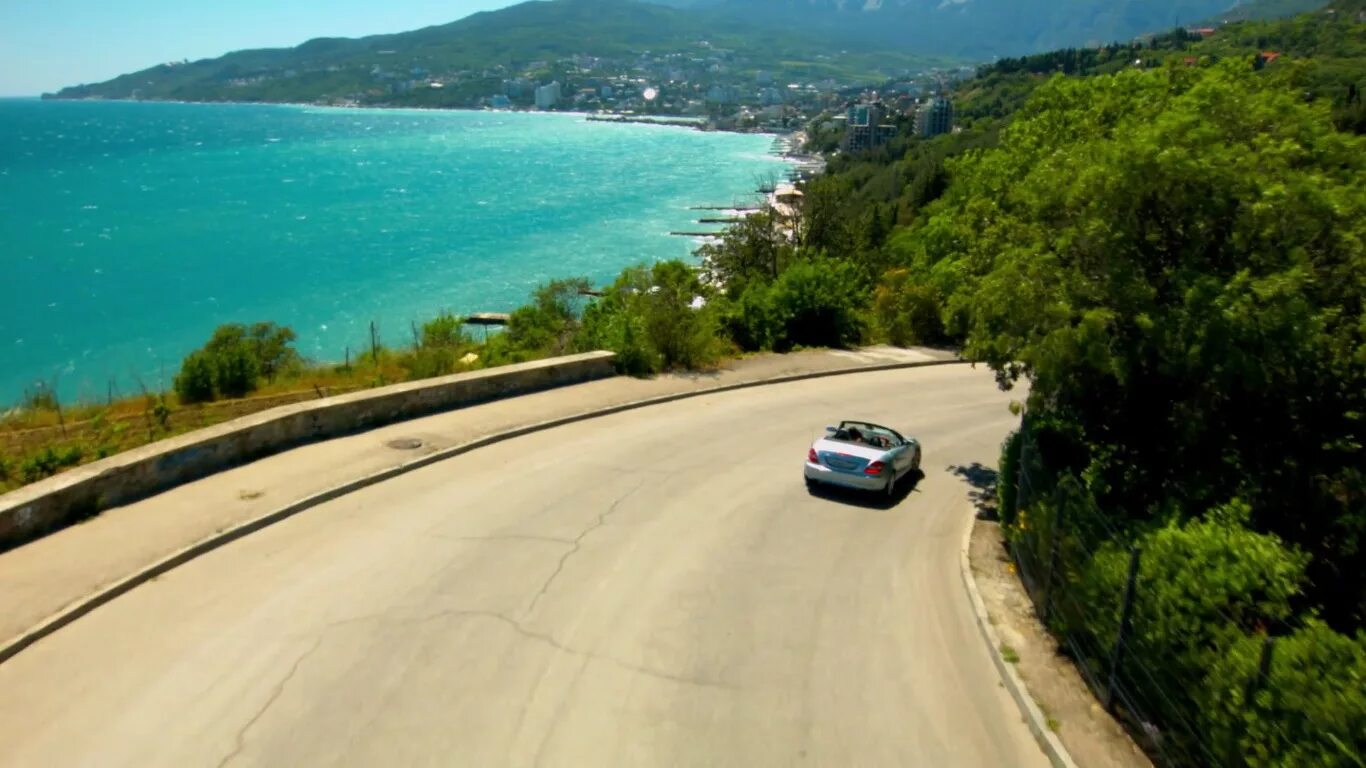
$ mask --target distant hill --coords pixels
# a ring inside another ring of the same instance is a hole
[[[430,103],[432,95],[410,96],[396,85],[443,75],[460,83],[440,98],[455,104],[471,93],[497,91],[503,78],[543,64],[543,81],[564,73],[555,70],[554,61],[575,56],[602,57],[629,64],[648,52],[657,62],[672,57],[682,65],[703,62],[720,51],[727,53],[727,73],[761,71],[808,80],[830,79],[847,83],[874,80],[930,65],[931,58],[891,49],[845,51],[844,42],[807,30],[775,30],[759,22],[734,19],[719,21],[716,15],[624,0],[534,0],[491,12],[478,13],[453,23],[402,33],[353,39],[317,38],[294,48],[237,51],[215,59],[163,64],[97,84],[68,87],[55,95],[59,98],[131,98],[180,100],[307,101],[358,95],[388,103]]]
[[[1207,20],[1206,23],[1219,24],[1253,20],[1271,20],[1285,18],[1302,13],[1319,9],[1328,4],[1328,0],[1247,0]]]
[[[58,98],[131,98],[203,101],[287,101],[427,106],[467,106],[502,90],[508,77],[530,76],[535,82],[564,81],[589,70],[595,77],[646,72],[655,80],[683,79],[700,88],[754,81],[754,74],[767,71],[777,79],[845,85],[874,82],[939,65],[984,61],[1067,47],[1093,46],[1239,14],[1253,18],[1275,17],[1316,4],[1316,0],[1248,0],[1230,8],[1231,0],[649,0],[537,0],[406,33],[352,39],[319,38],[294,48],[238,51],[215,59],[163,64],[102,83],[65,88]],[[566,69],[560,62],[573,57],[608,60]]]
[[[1124,40],[1205,19],[1229,9],[1232,0],[715,0],[660,0],[672,3],[690,3],[740,19],[769,24],[788,30],[823,30],[823,34],[861,41],[870,46],[892,46],[930,54],[985,59]]]

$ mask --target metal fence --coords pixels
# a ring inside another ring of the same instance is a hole
[[[1026,418],[1019,433],[1015,477],[1000,479],[1015,485],[1014,510],[1002,510],[1004,519],[1012,521],[1007,538],[1016,567],[1040,617],[1078,668],[1097,698],[1119,719],[1156,763],[1169,766],[1240,765],[1244,762],[1233,745],[1216,743],[1202,727],[1197,692],[1202,681],[1180,662],[1154,647],[1144,647],[1144,628],[1135,614],[1135,602],[1144,596],[1143,553],[1135,544],[1135,539],[1098,507],[1082,482],[1073,475],[1047,472]],[[1275,641],[1265,640],[1258,674],[1252,678],[1243,700],[1250,701],[1270,677]],[[1097,581],[1105,581],[1105,589],[1097,589]]]

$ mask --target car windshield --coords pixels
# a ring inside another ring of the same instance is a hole
[[[899,442],[895,434],[889,429],[875,425],[858,422],[843,422],[828,436],[831,440],[856,444],[861,444],[887,448],[891,447]]]

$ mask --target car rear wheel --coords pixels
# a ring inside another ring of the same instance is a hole
[[[817,490],[817,481],[813,480],[810,478],[805,478],[805,485],[808,492],[813,492]]]

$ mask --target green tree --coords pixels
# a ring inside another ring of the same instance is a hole
[[[495,355],[513,362],[544,357],[562,355],[572,351],[586,302],[585,296],[592,288],[586,277],[552,281],[537,288],[533,295],[532,303],[515,310],[511,315],[507,328],[494,345]]]
[[[252,325],[247,331],[253,347],[252,353],[261,374],[268,382],[273,380],[281,373],[297,366],[303,361],[291,345],[296,339],[296,334],[291,328],[279,326],[272,322],[260,322]]]
[[[770,208],[744,217],[729,227],[720,241],[703,245],[698,252],[702,259],[710,281],[724,286],[738,295],[749,282],[772,282],[791,260],[793,250],[783,230],[783,220]]]
[[[873,312],[879,334],[893,345],[902,346],[934,344],[944,341],[945,335],[942,318],[944,300],[935,286],[916,282],[907,269],[896,269],[886,273],[875,289],[873,296]]]
[[[463,330],[463,319],[448,312],[443,311],[433,318],[425,322],[421,327],[419,346],[425,348],[446,348],[459,347],[469,343],[469,339]]]
[[[1202,727],[1208,731],[1213,751],[1228,763],[1251,766],[1321,766],[1325,768],[1359,768],[1366,757],[1366,633],[1350,637],[1335,632],[1320,621],[1312,620],[1288,636],[1275,638],[1267,677],[1260,675],[1265,636],[1258,633],[1241,639],[1220,656],[1200,690]]]
[[[1167,525],[1138,539],[1141,555],[1130,633],[1120,677],[1131,698],[1147,709],[1139,714],[1169,725],[1170,752],[1199,759],[1206,749],[1203,736],[1189,725],[1199,721],[1199,689],[1189,683],[1204,679],[1224,655],[1253,630],[1290,619],[1293,601],[1300,594],[1307,557],[1284,546],[1276,537],[1256,533],[1241,526],[1249,510],[1237,502],[1216,512],[1210,519]],[[1130,553],[1113,543],[1102,548],[1083,573],[1079,590],[1082,609],[1070,620],[1086,622],[1069,630],[1094,639],[1089,648],[1109,649],[1118,635]]]
[[[769,289],[772,315],[778,326],[773,339],[773,347],[781,352],[796,346],[850,347],[861,342],[864,328],[862,311],[867,295],[860,289],[860,279],[857,268],[847,262],[824,259],[798,262],[789,267]]]
[[[270,323],[256,323],[249,327],[241,324],[226,324],[218,327],[206,344],[186,357],[173,385],[183,403],[205,402],[220,397],[242,397],[255,390],[262,375],[274,376],[287,369],[298,365],[302,362],[291,345],[296,336],[291,329]]]
[[[1055,78],[1039,88],[1002,136],[1001,147],[952,161],[950,190],[895,247],[914,275],[945,290],[948,332],[966,331],[966,354],[991,365],[1004,383],[1028,376],[1031,408],[1080,426],[1075,446],[1053,457],[1056,470],[1087,471],[1099,505],[1124,519],[1143,521],[1163,509],[1202,509],[1237,494],[1253,505],[1250,524],[1312,553],[1310,593],[1338,627],[1366,622],[1366,574],[1354,565],[1366,542],[1366,487],[1363,483],[1362,416],[1366,409],[1366,329],[1361,319],[1366,286],[1366,142],[1335,130],[1324,103],[1309,102],[1277,80],[1230,61],[1210,68],[1175,67],[1085,79]]]
[[[677,368],[698,368],[713,364],[723,352],[719,336],[720,325],[713,292],[703,282],[693,268],[679,261],[666,261],[647,267],[627,268],[599,301],[594,302],[585,313],[582,334],[578,341],[580,348],[596,347],[614,350],[620,357],[618,363],[627,373],[642,374]]]
[[[213,362],[203,350],[197,350],[186,357],[182,363],[181,368],[174,381],[174,387],[182,403],[191,404],[212,401],[215,396],[215,368]]]

